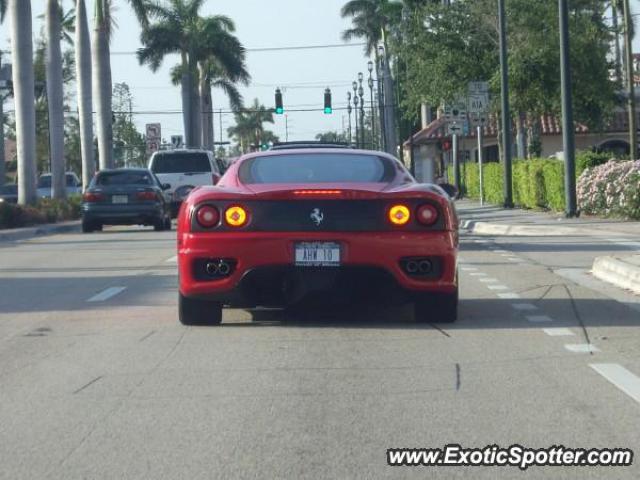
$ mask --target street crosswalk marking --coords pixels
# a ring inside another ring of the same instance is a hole
[[[591,353],[600,352],[599,348],[591,344],[566,344],[564,348],[573,353]]]
[[[110,287],[100,292],[87,300],[87,302],[102,302],[107,300],[117,295],[126,289],[126,287]]]
[[[619,364],[590,364],[590,367],[601,375],[611,383],[635,400],[635,401],[640,403],[640,378]]]

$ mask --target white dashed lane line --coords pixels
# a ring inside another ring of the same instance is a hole
[[[611,383],[628,395],[636,401],[640,403],[640,378],[619,364],[590,364],[590,367],[600,374]]]
[[[599,348],[593,345],[589,344],[566,344],[564,348],[573,353],[593,353],[600,352]]]
[[[478,272],[477,272],[470,273],[470,276],[483,277],[487,277],[488,275],[486,273]]]
[[[165,263],[177,263],[177,256],[173,256],[175,257],[172,257],[166,260]]]
[[[501,293],[497,294],[498,297],[502,299],[519,299],[521,298],[519,294],[510,292],[508,293]]]
[[[546,315],[527,315],[526,317],[527,321],[534,323],[547,323],[554,322],[552,318]]]
[[[553,337],[558,336],[574,336],[573,332],[567,328],[544,328],[543,330],[545,334],[546,334]]]
[[[102,302],[107,300],[119,294],[124,291],[127,287],[111,287],[106,289],[95,295],[87,300],[87,302]]]
[[[496,291],[500,290],[499,291],[509,290],[510,289],[506,286],[502,285],[487,285],[487,287],[491,290]]]
[[[483,278],[479,278],[479,281],[483,283],[498,283],[498,280],[494,278],[487,278],[481,277]]]

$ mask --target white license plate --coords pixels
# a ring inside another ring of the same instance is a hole
[[[112,198],[112,203],[115,204],[124,204],[128,203],[128,195],[113,195]]]
[[[295,264],[298,266],[339,266],[341,259],[341,251],[339,243],[329,242],[303,242],[295,244]]]

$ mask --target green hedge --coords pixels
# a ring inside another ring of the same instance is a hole
[[[81,196],[73,196],[66,200],[59,200],[45,199],[39,200],[35,206],[25,206],[12,204],[4,202],[0,202],[0,229],[16,228],[46,223],[52,223],[80,218],[81,212]]]

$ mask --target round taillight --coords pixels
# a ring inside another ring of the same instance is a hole
[[[422,224],[428,226],[432,225],[437,222],[438,216],[438,211],[434,206],[427,204],[421,206],[417,209],[416,216],[417,221]]]
[[[226,222],[229,226],[236,227],[241,227],[246,224],[248,217],[247,211],[243,208],[239,206],[230,206],[225,212],[225,218]]]
[[[218,225],[220,220],[220,215],[218,209],[212,206],[203,206],[198,209],[196,214],[196,218],[199,225],[205,228],[212,228]]]
[[[410,211],[408,207],[404,205],[393,205],[389,210],[388,217],[390,222],[395,225],[400,226],[404,225],[408,223],[410,219]]]

